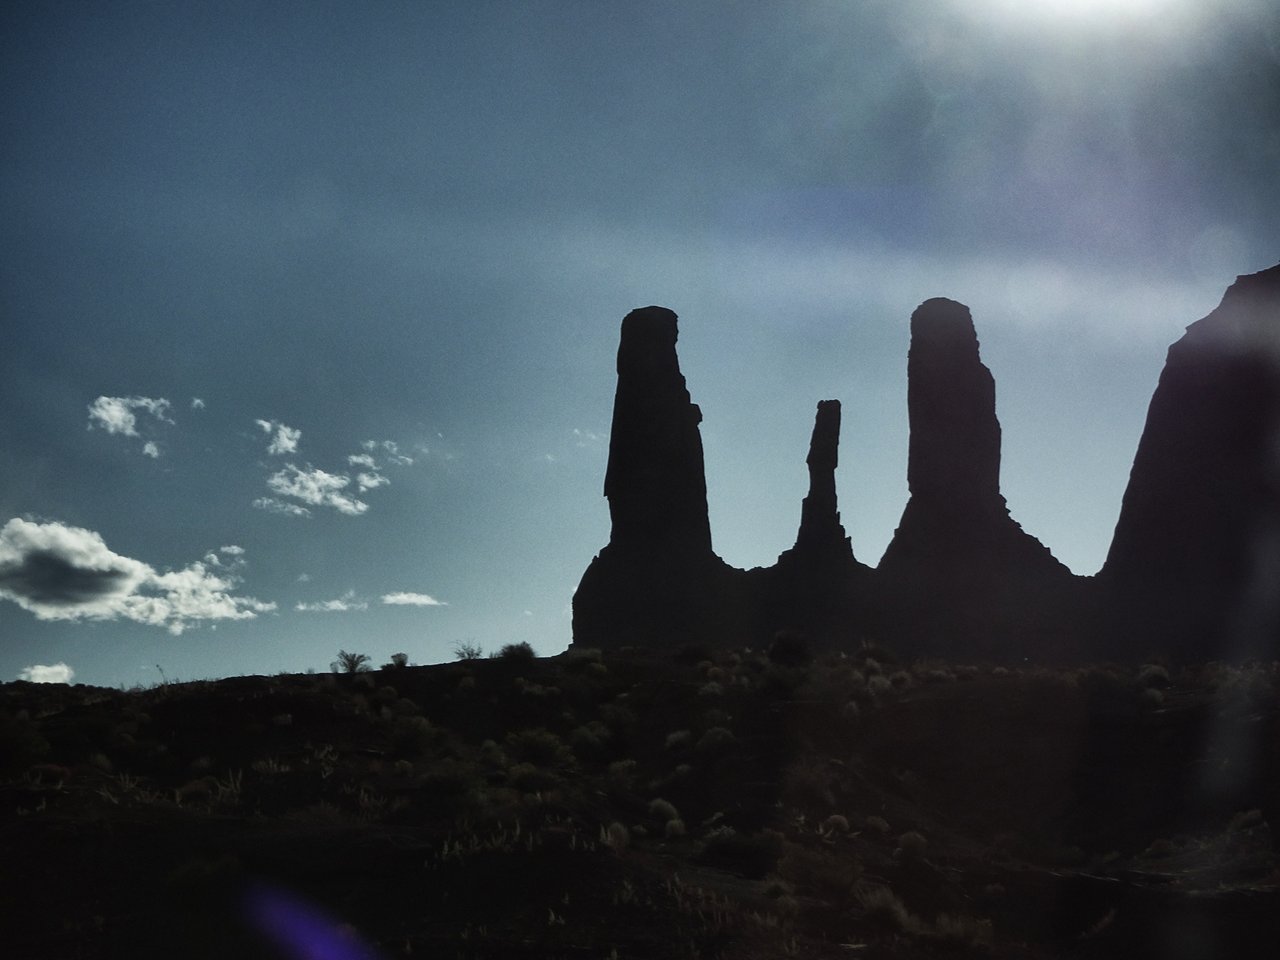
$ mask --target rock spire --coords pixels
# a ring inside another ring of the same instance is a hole
[[[994,379],[980,358],[978,338],[967,306],[937,297],[924,302],[912,315],[908,370],[909,457],[908,480],[910,495],[902,520],[877,569],[877,589],[884,598],[882,631],[903,649],[948,654],[1008,657],[1028,652],[1028,641],[1049,639],[1036,623],[1056,617],[1063,592],[1073,580],[1069,570],[1011,518],[999,487],[1001,431],[996,414]]]
[[[1107,593],[1107,619],[1115,628],[1112,656],[1145,655],[1152,649],[1191,659],[1274,657],[1280,652],[1280,267],[1237,278],[1214,311],[1188,327],[1184,336],[1171,346],[1148,411],[1110,551],[1098,579]]]

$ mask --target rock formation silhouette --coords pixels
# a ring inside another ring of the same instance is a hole
[[[624,318],[617,360],[617,383],[604,492],[609,502],[612,529],[609,543],[589,565],[574,596],[573,627],[575,642],[591,646],[653,645],[670,647],[720,636],[730,629],[736,610],[726,601],[735,572],[711,550],[699,408],[691,400],[676,354],[677,315],[667,308],[652,306],[634,310]]]
[[[1280,655],[1280,270],[1279,266],[1237,279],[1214,311],[1187,327],[1185,335],[1171,346],[1148,411],[1110,551],[1098,578],[1112,640],[1110,654],[1119,658],[1157,651],[1182,660]]]
[[[882,604],[879,628],[900,650],[998,658],[1026,655],[1033,643],[1037,653],[1050,653],[1048,629],[1059,647],[1065,640],[1056,622],[1074,576],[1011,517],[999,487],[1001,432],[996,414],[994,378],[980,359],[978,338],[967,306],[937,297],[924,302],[912,315],[908,370],[909,453],[908,472],[909,499],[899,525],[877,569],[876,586]]]
[[[819,646],[849,646],[867,637],[905,654],[968,658],[1068,661],[1095,655],[1124,661],[1159,654],[1181,658],[1276,656],[1280,651],[1280,265],[1236,281],[1217,308],[1172,346],[1149,411],[1107,563],[1096,578],[1076,577],[1011,517],[999,486],[1001,439],[992,374],[983,364],[969,308],[941,297],[925,301],[912,315],[908,361],[909,499],[893,539],[875,571],[858,562],[840,519],[835,482],[841,410],[838,400],[819,402],[808,454],[809,482],[796,541],[772,567],[741,571],[728,566],[712,549],[698,408],[691,400],[676,357],[677,315],[661,306],[634,310],[623,321],[606,488],[612,523],[610,542],[589,564],[574,598],[574,643],[591,647],[704,645],[767,642],[778,630],[799,634]]]
[[[837,399],[818,402],[808,456],[809,492],[802,502],[800,523],[794,547],[780,554],[775,567],[749,571],[751,597],[757,602],[755,630],[750,631],[757,642],[763,642],[779,631],[793,633],[824,646],[850,645],[863,621],[864,595],[871,569],[855,560],[850,539],[841,523],[835,481],[842,407]]]

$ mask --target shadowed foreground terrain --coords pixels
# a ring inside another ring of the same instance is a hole
[[[879,649],[811,656],[800,642],[780,637],[768,651],[651,653],[579,650],[544,661],[518,655],[350,675],[287,675],[168,685],[137,691],[11,683],[0,688],[0,920],[6,957],[456,958],[1097,957],[1272,957],[1280,934],[1274,835],[1280,792],[1279,665],[1052,669],[973,666],[933,661],[898,663]]]

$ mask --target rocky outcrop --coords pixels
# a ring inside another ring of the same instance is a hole
[[[1005,658],[1030,654],[1066,655],[1069,637],[1061,616],[1074,580],[1069,570],[1012,519],[999,488],[1001,432],[996,415],[994,378],[980,359],[978,341],[968,307],[939,297],[925,302],[912,314],[908,374],[909,451],[908,480],[910,495],[902,520],[876,571],[876,592],[882,604],[877,617],[880,635],[903,651]]]
[[[734,571],[713,553],[709,526],[699,408],[691,400],[676,357],[677,315],[664,307],[652,306],[631,311],[623,321],[617,364],[618,377],[604,490],[609,503],[612,527],[609,544],[592,560],[575,594],[573,606],[574,643],[589,646],[676,646],[689,642],[709,642],[733,630],[742,612],[729,600],[735,585]]]
[[[1179,658],[1209,659],[1280,655],[1280,265],[1260,273],[1237,278],[1214,311],[1188,327],[1184,336],[1171,347],[1150,405],[1108,558],[1097,579],[1104,593],[1103,614],[1112,657],[1123,658],[1159,651]]]

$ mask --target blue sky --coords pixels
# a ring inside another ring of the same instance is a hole
[[[1101,565],[1164,351],[1235,279],[1279,260],[1280,14],[1260,0],[1027,4],[1004,0],[804,3],[15,3],[0,14],[0,392],[0,677],[49,676],[116,685],[252,673],[327,667],[339,648],[426,662],[450,659],[453,644],[528,641],[548,655],[570,641],[569,602],[581,572],[609,535],[602,489],[619,322],[630,309],[656,302],[679,312],[681,366],[702,409],[714,546],[735,566],[766,565],[793,542],[807,480],[804,458],[817,400],[844,401],[839,494],[857,557],[875,564],[905,505],[907,319],[921,300],[946,295],[972,307],[1004,431],[1002,486],[1015,517],[1079,574]]]

